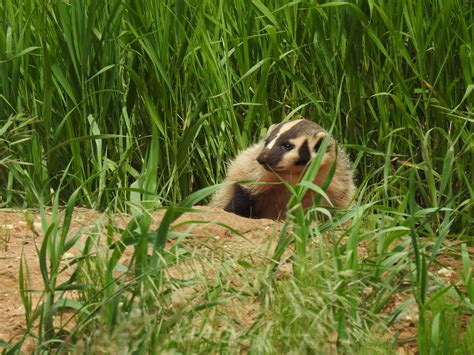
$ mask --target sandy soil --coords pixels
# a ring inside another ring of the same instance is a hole
[[[17,339],[23,334],[25,327],[25,311],[23,306],[19,289],[19,279],[21,260],[27,265],[30,276],[30,287],[34,290],[41,290],[43,286],[37,255],[43,236],[41,232],[41,222],[38,213],[30,213],[31,227],[28,222],[23,211],[15,210],[0,210],[0,339],[7,341]],[[207,207],[200,207],[201,213],[186,213],[174,223],[176,229],[182,231],[189,229],[190,223],[194,224],[191,234],[199,238],[191,238],[191,243],[200,243],[203,239],[224,250],[232,250],[232,253],[246,254],[253,254],[265,257],[276,244],[276,238],[281,227],[281,223],[263,219],[255,220],[244,218],[215,209]],[[399,354],[407,354],[414,353],[416,346],[416,308],[415,306],[392,327],[392,335],[401,340]],[[75,209],[70,232],[88,228],[100,218],[100,214],[91,210],[81,209]],[[448,283],[457,281],[457,271],[462,267],[459,260],[448,255],[442,255],[443,266],[434,271]],[[252,324],[252,317],[255,313],[250,309],[246,312],[241,310],[241,315],[243,324]],[[408,295],[395,295],[389,308],[395,307],[406,300]],[[152,229],[158,228],[163,212],[158,212],[153,215]],[[128,216],[117,216],[115,222],[124,227],[129,220]],[[72,249],[65,258],[72,258],[79,251]],[[40,292],[33,295],[34,305],[40,300]],[[236,238],[235,232],[240,233],[240,237]],[[67,270],[63,275],[65,279],[68,275]],[[125,259],[130,255],[126,253]],[[366,252],[361,250],[362,254]]]
[[[25,312],[21,297],[19,285],[19,279],[21,260],[28,269],[30,277],[30,289],[40,291],[43,287],[43,282],[38,261],[38,253],[43,237],[41,230],[41,220],[38,213],[29,213],[33,223],[31,228],[23,211],[13,210],[0,210],[0,338],[6,341],[18,339],[23,333],[25,328]],[[205,239],[206,243],[211,242],[217,247],[237,253],[249,254],[257,252],[261,246],[267,248],[269,235],[275,236],[281,225],[271,220],[255,220],[244,218],[215,209],[207,207],[199,207],[203,213],[187,213],[178,219],[174,224],[176,230],[183,231],[189,229],[190,224],[194,225],[190,236],[197,236],[201,243]],[[102,216],[97,212],[85,209],[76,209],[73,216],[70,234],[82,229],[86,231]],[[157,229],[163,216],[163,212],[156,212],[153,216],[152,229]],[[126,216],[116,216],[115,223],[121,227],[125,227],[131,217]],[[64,255],[66,260],[80,253],[74,248]],[[131,248],[124,253],[123,262],[126,264],[131,254]],[[33,293],[33,306],[40,300],[40,293]],[[228,227],[242,234],[245,238],[235,236]],[[65,270],[60,281],[65,281],[70,274]],[[190,238],[190,243],[199,243],[196,239]]]

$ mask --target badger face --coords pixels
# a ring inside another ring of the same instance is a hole
[[[303,171],[307,163],[316,155],[327,132],[315,123],[304,119],[298,119],[271,126],[264,141],[262,149],[257,157],[258,163],[262,165],[266,170],[275,172],[279,174],[290,174],[299,173]],[[330,164],[335,160],[335,142],[331,137],[320,167]]]

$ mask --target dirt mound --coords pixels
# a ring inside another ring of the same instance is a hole
[[[20,293],[19,280],[21,261],[28,269],[30,288],[39,292],[31,293],[34,309],[41,299],[41,292],[44,286],[40,270],[38,254],[43,238],[40,215],[36,213],[13,210],[2,210],[0,216],[0,339],[7,341],[16,341],[26,332],[25,311]],[[277,242],[282,223],[264,219],[257,220],[244,218],[209,207],[200,207],[193,213],[186,213],[173,223],[171,231],[185,237],[187,247],[199,249],[199,253],[208,253],[207,260],[219,259],[219,255],[228,254],[237,260],[248,260],[254,264],[269,260]],[[413,307],[412,311],[407,311],[405,317],[392,327],[392,335],[404,343],[399,352],[411,353],[416,349],[417,309]],[[73,216],[69,234],[82,230],[84,238],[89,237],[92,227],[105,215],[86,209],[75,209]],[[454,271],[462,268],[460,260],[446,255],[439,255],[444,266],[432,271],[448,283],[458,281]],[[255,314],[250,300],[248,307],[237,306],[238,311],[230,309],[243,325],[251,325]],[[171,277],[183,277],[188,271],[190,275],[197,270],[192,270],[192,266],[184,266],[180,268],[171,268],[167,271]],[[164,215],[163,210],[152,214],[151,230],[157,230]],[[131,219],[128,215],[113,215],[115,225],[124,228]],[[405,301],[411,295],[395,295],[389,304],[391,309]],[[133,252],[133,247],[128,247],[121,261],[127,265]],[[73,248],[62,257],[68,259],[81,254],[78,250]],[[290,262],[281,268],[281,273],[291,273]],[[60,275],[65,281],[69,274],[67,270]],[[367,251],[361,246],[360,256],[366,255]],[[172,302],[180,303],[180,292]],[[387,308],[385,312],[392,312]]]
[[[43,237],[41,230],[41,220],[39,214],[33,212],[28,219],[23,211],[16,210],[0,211],[0,282],[1,286],[0,297],[0,339],[8,341],[19,338],[24,333],[25,325],[25,311],[22,303],[19,285],[19,279],[21,259],[27,267],[30,277],[30,285],[33,290],[40,291],[44,288],[38,260],[38,253]],[[225,250],[231,250],[235,253],[250,254],[258,254],[264,247],[263,255],[269,251],[269,241],[274,241],[281,224],[270,220],[254,220],[240,217],[220,210],[207,207],[199,207],[199,213],[184,213],[173,225],[173,229],[187,234],[190,243],[201,243],[206,240],[208,245]],[[73,216],[70,233],[74,233],[82,228],[86,237],[87,231],[102,216],[99,212],[83,209],[75,209]],[[152,215],[153,219],[151,230],[157,229],[165,212],[157,212]],[[116,224],[124,228],[130,220],[131,216],[114,216]],[[70,258],[78,254],[77,250],[71,249],[70,253],[66,253],[65,258]],[[41,296],[39,292],[33,296],[33,306],[39,301]],[[131,247],[125,254],[125,261],[131,254]],[[27,221],[30,217],[34,221],[31,227]],[[62,276],[66,279],[68,275],[67,270]]]

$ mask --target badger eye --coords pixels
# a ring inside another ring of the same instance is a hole
[[[289,151],[293,149],[294,147],[294,145],[288,142],[285,142],[281,144],[281,148],[284,150]]]
[[[263,142],[265,146],[268,144],[268,139],[264,139]]]

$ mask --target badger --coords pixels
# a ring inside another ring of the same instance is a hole
[[[321,162],[317,175],[313,181],[316,185],[321,186],[335,162],[335,172],[326,192],[331,204],[335,207],[348,208],[356,191],[350,161],[346,153],[328,133],[317,124],[306,119],[295,119],[270,126],[265,139],[241,152],[231,163],[226,176],[224,187],[217,192],[211,199],[210,206],[217,207],[244,217],[255,218],[267,218],[277,220],[286,217],[287,206],[291,196],[290,192],[282,181],[286,181],[290,184],[298,183],[306,166],[316,155],[324,138],[328,136],[329,142]],[[308,191],[301,201],[305,210],[313,204],[314,191]],[[244,181],[251,181],[251,183],[240,183]]]

